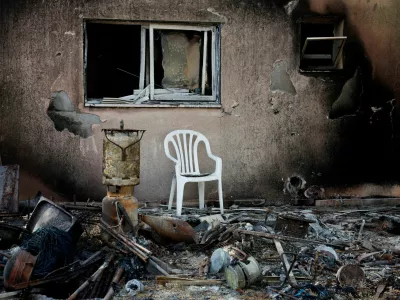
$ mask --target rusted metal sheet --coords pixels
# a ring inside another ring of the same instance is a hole
[[[282,234],[301,238],[306,236],[308,232],[309,224],[310,223],[314,223],[314,221],[298,216],[291,215],[287,214],[281,214],[277,216],[277,219],[275,227],[275,231],[277,232],[281,232]]]
[[[18,211],[18,193],[19,171],[19,165],[10,165],[6,166],[0,166],[0,212],[17,213]]]
[[[22,289],[27,287],[34,267],[36,263],[37,257],[24,250],[20,249],[19,251],[15,253],[7,263],[4,272],[4,285],[7,290],[14,289]]]
[[[149,225],[161,236],[177,242],[198,242],[198,238],[196,233],[192,227],[186,222],[182,220],[175,218],[170,217],[156,216],[142,215],[141,220],[145,223]]]

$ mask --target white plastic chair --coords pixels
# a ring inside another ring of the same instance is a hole
[[[190,130],[176,130],[168,134],[164,141],[164,148],[166,156],[170,159],[175,162],[175,174],[172,180],[168,209],[171,209],[175,192],[175,188],[177,187],[177,197],[176,199],[177,215],[180,216],[182,210],[184,186],[187,182],[198,182],[199,204],[200,209],[204,208],[204,200],[205,182],[217,180],[218,182],[218,187],[219,201],[221,214],[223,214],[223,198],[221,177],[222,173],[222,162],[221,158],[216,156],[211,153],[209,141],[204,135],[198,132]],[[216,162],[216,167],[214,173],[200,173],[198,159],[198,146],[200,142],[204,142],[208,157]],[[171,155],[169,149],[169,143],[172,143],[177,157],[176,158]]]

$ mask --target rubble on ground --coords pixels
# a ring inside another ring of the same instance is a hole
[[[164,206],[139,209],[139,225],[127,230],[130,226],[122,216],[117,226],[111,226],[101,219],[101,208],[98,203],[58,204],[42,197],[32,212],[27,205],[21,215],[3,213],[0,223],[0,290],[0,299],[12,299],[23,297],[34,299],[264,299],[397,299],[400,295],[400,221],[397,216],[400,207],[335,208],[282,206],[278,207],[242,207],[234,206],[226,210],[224,215],[218,214],[219,209],[208,208],[204,210],[193,208],[183,208],[182,216],[176,218],[174,210],[169,210]]]

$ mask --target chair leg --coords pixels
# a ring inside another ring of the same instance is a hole
[[[205,185],[205,182],[198,182],[198,186],[199,202],[199,207],[200,209],[204,209],[205,205],[204,204]]]
[[[220,178],[218,181],[218,191],[219,197],[220,211],[222,215],[224,212],[223,194],[222,189],[222,181]]]
[[[183,195],[185,182],[180,182],[178,179],[177,184],[177,200],[176,204],[177,210],[177,216],[181,216],[182,209],[183,203]]]
[[[170,192],[170,194],[168,208],[170,211],[172,208],[173,200],[175,192],[176,184],[177,184],[176,179],[176,175],[174,175],[172,181]]]

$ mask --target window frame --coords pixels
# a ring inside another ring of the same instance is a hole
[[[299,48],[300,54],[300,67],[299,65],[300,72],[334,72],[338,71],[343,70],[344,66],[343,60],[343,50],[347,40],[347,36],[344,36],[344,19],[338,16],[310,16],[299,19],[298,22],[300,25],[299,31],[301,40],[303,38],[302,25],[305,24],[313,24],[317,26],[319,24],[332,24],[334,27],[333,36],[319,37],[311,36],[307,35],[305,38],[304,44],[300,44]],[[325,64],[314,66],[309,66],[305,67],[301,65],[306,56],[308,60],[317,60],[322,58],[317,54],[306,54],[307,45],[311,42],[327,41],[329,40],[333,40],[332,51],[333,51],[332,58],[332,65],[325,65]],[[334,54],[335,41],[341,41],[335,58],[334,59],[335,52]]]
[[[105,107],[134,107],[138,106],[149,107],[168,107],[172,106],[193,107],[220,107],[220,91],[221,69],[220,59],[221,51],[221,41],[220,30],[221,24],[209,23],[204,24],[200,23],[152,22],[148,21],[144,22],[89,19],[85,19],[83,23],[84,35],[84,60],[83,64],[84,70],[84,105],[90,107],[94,106]],[[134,94],[116,98],[107,97],[99,98],[87,98],[87,56],[88,42],[89,44],[86,23],[114,24],[137,25],[141,25],[141,37],[139,89],[132,89]],[[154,54],[154,30],[200,31],[202,34],[202,54],[200,58],[200,86],[201,94],[195,94],[187,92],[183,92],[182,89],[158,88],[155,87]],[[211,65],[211,95],[204,95],[207,69],[208,53],[208,47],[210,42],[211,44],[211,58],[209,62]],[[211,42],[208,35],[211,31]],[[141,103],[145,101],[149,103]]]

